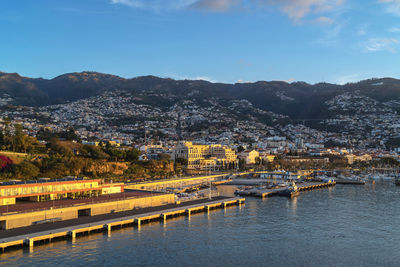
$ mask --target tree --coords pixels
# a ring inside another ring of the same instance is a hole
[[[188,160],[184,158],[176,158],[175,161],[175,163],[181,164],[183,166],[187,166],[188,164]]]
[[[81,138],[77,135],[74,128],[72,127],[71,126],[68,130],[60,133],[60,137],[66,139],[64,140],[73,141],[81,142]]]
[[[133,162],[137,162],[139,158],[140,151],[136,149],[132,148],[132,149],[126,151],[126,153],[125,160],[128,161]]]
[[[102,151],[102,149],[95,146],[89,145],[83,145],[82,150],[81,148],[81,153],[86,156],[90,158],[97,159],[105,159],[109,158],[109,155]]]
[[[170,155],[164,153],[160,153],[162,154],[159,154],[159,160],[164,161],[170,161]]]
[[[239,169],[243,170],[246,164],[246,161],[243,159],[239,159]]]
[[[1,155],[0,156],[0,172],[4,172],[9,170],[11,167],[13,163],[13,161],[9,158],[5,156]]]
[[[16,178],[23,179],[25,180],[35,178],[39,175],[40,171],[38,167],[31,163],[26,161],[24,161],[19,164],[14,164],[12,169],[14,174]]]
[[[55,133],[54,133],[47,128],[45,128],[41,127],[37,133],[36,135],[39,140],[42,140],[49,141],[53,138],[58,138],[58,135]]]
[[[73,153],[71,148],[65,145],[63,145],[55,139],[51,139],[53,140],[49,143],[50,151],[50,155],[61,156],[65,157],[69,157],[73,156]]]
[[[5,144],[5,138],[4,134],[2,130],[0,130],[0,149],[3,149]]]

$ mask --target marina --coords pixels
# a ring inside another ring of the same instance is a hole
[[[164,222],[170,218],[180,216],[191,216],[191,214],[199,212],[208,212],[213,209],[224,208],[234,205],[240,205],[244,203],[246,199],[237,197],[231,198],[222,197],[212,200],[207,199],[199,201],[194,201],[175,205],[175,207],[168,206],[166,207],[161,206],[155,208],[149,213],[147,209],[132,211],[135,215],[126,216],[122,213],[120,217],[109,219],[95,220],[90,223],[80,224],[78,220],[74,220],[62,222],[57,222],[45,225],[39,225],[11,230],[0,232],[0,248],[3,253],[11,248],[20,248],[27,247],[31,248],[35,245],[46,243],[61,239],[69,238],[74,240],[76,237],[89,234],[93,232],[111,231],[122,227],[133,226],[139,227],[143,224],[152,221],[159,221]],[[5,235],[11,235],[14,234],[16,235],[5,237]],[[62,227],[65,223],[69,226]],[[97,218],[107,218],[106,216]],[[95,217],[88,217],[95,219]]]
[[[281,194],[289,187],[284,186],[286,187],[272,188],[271,189],[265,188],[255,188],[242,190],[238,190],[235,194],[242,196],[251,196],[264,198],[267,197],[277,196]],[[305,191],[315,190],[316,189],[329,187],[337,185],[336,184],[336,182],[302,182],[304,183],[300,183],[296,184],[298,192]]]
[[[7,253],[0,254],[0,262],[5,266],[105,266],[174,266],[178,262],[191,263],[192,266],[261,266],[280,266],[284,263],[291,266],[397,266],[400,259],[397,246],[400,241],[400,229],[396,227],[400,211],[399,198],[400,188],[387,181],[378,181],[374,184],[369,183],[364,186],[338,185],[320,190],[313,190],[291,199],[285,197],[260,198],[250,197],[246,198],[245,206],[231,206],[226,209],[217,209],[210,211],[210,216],[205,212],[179,217],[169,217],[165,223],[159,218],[155,222],[132,227],[112,227],[111,236],[106,229],[94,231],[89,235],[80,232],[74,242],[70,236],[58,238],[64,240],[59,242],[36,241],[33,248],[27,246],[22,249],[6,249]],[[218,190],[227,195],[235,190],[235,186],[220,186]],[[288,256],[296,250],[296,257]]]

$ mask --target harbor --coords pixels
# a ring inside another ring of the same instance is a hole
[[[288,189],[288,186],[279,186],[272,188],[255,187],[255,188],[251,187],[251,188],[240,189],[236,191],[236,194],[242,196],[249,196],[260,197],[262,198],[276,196],[281,195],[284,191]],[[295,189],[299,192],[304,191],[308,191],[322,188],[331,187],[336,185],[336,182],[332,181],[334,182],[307,182],[297,183],[296,185],[297,189]]]
[[[208,212],[213,209],[226,208],[233,205],[239,205],[244,204],[245,199],[236,197],[232,198],[226,197],[220,197],[213,199],[206,199],[171,205],[162,206],[151,208],[134,210],[117,214],[113,214],[94,216],[85,218],[86,220],[79,219],[32,226],[4,231],[0,231],[0,248],[3,253],[12,248],[22,248],[27,247],[31,248],[36,245],[47,243],[68,238],[73,240],[77,237],[96,232],[110,231],[124,227],[131,226],[141,227],[141,225],[152,221],[159,221],[164,222],[171,218],[181,216],[190,216],[194,213],[203,212]]]
[[[286,265],[300,266],[396,266],[400,259],[396,245],[400,240],[400,230],[396,227],[400,201],[397,196],[400,192],[400,187],[396,187],[388,181],[377,181],[375,185],[370,183],[364,186],[348,185],[338,185],[324,189],[305,192],[293,199],[280,197],[264,198],[246,197],[245,206],[231,206],[226,209],[217,209],[210,211],[210,216],[204,211],[190,216],[168,217],[165,224],[161,217],[152,223],[142,223],[139,228],[134,224],[125,227],[113,226],[110,236],[105,228],[91,233],[77,233],[75,242],[71,236],[59,237],[60,242],[38,241],[30,249],[27,243],[22,249],[6,249],[6,253],[0,254],[0,260],[3,266],[66,266],[82,266],[84,261],[89,266],[130,266],[134,265],[147,266],[172,266],[178,262],[188,262],[195,261],[192,266],[210,266],[210,257],[214,260],[213,266],[264,266],[266,261],[271,266],[280,266],[284,261]],[[235,186],[219,186],[225,194]],[[298,250],[296,257],[288,257],[288,252]],[[310,258],[316,263],[310,264]]]
[[[297,202],[296,198],[301,192],[334,187],[338,184],[353,185],[360,181],[353,179],[344,179],[345,183],[331,179],[280,172],[278,173],[255,172],[251,173],[242,173],[185,178],[137,184],[106,184],[97,180],[63,179],[55,181],[40,181],[33,183],[23,183],[3,184],[4,192],[8,194],[3,198],[3,204],[0,208],[0,252],[5,252],[17,249],[27,248],[31,251],[34,246],[50,243],[59,240],[74,240],[79,237],[101,232],[110,234],[112,230],[130,227],[140,228],[144,224],[155,221],[163,223],[172,218],[179,217],[188,217],[196,213],[208,213],[214,209],[223,209],[235,205],[242,205],[245,201],[244,197],[267,198],[275,196],[282,196],[292,198],[293,203]],[[216,194],[216,186],[223,187],[236,187],[235,197],[224,195]],[[50,185],[54,189],[59,187],[69,191],[52,191],[45,191],[37,193],[39,189]],[[26,201],[28,195],[30,201]],[[66,196],[71,198],[61,198]]]

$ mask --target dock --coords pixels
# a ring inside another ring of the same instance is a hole
[[[287,189],[287,187],[280,187],[282,188],[266,189],[253,189],[245,191],[239,191],[238,195],[243,196],[251,196],[263,198],[269,197],[276,196],[280,193],[279,192],[283,191]],[[300,183],[296,184],[298,191],[308,191],[316,189],[334,186],[336,185],[336,182],[302,182],[304,183]]]
[[[10,249],[27,248],[31,249],[36,245],[52,242],[58,240],[70,239],[74,240],[78,237],[84,235],[97,232],[110,232],[115,229],[119,229],[123,227],[132,226],[141,227],[141,225],[152,221],[158,221],[165,222],[170,218],[181,216],[190,216],[195,213],[204,212],[208,212],[213,209],[226,208],[233,205],[240,205],[245,203],[245,199],[240,197],[223,198],[216,200],[205,200],[200,203],[192,204],[188,203],[187,205],[181,204],[174,208],[165,208],[161,207],[157,210],[149,212],[145,212],[127,216],[97,221],[89,223],[72,225],[66,227],[54,228],[58,225],[61,226],[67,222],[57,222],[53,224],[46,224],[27,227],[23,229],[5,230],[0,233],[4,238],[0,237],[0,252],[3,253]],[[5,233],[15,233],[19,235],[5,237]],[[39,228],[43,231],[38,231]]]
[[[338,179],[336,177],[336,183],[339,184],[357,185],[365,185],[366,183],[365,181],[359,180],[354,180]]]

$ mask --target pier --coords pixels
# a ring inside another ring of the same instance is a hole
[[[365,181],[361,180],[352,180],[340,179],[336,178],[335,180],[337,184],[341,184],[356,185],[365,185],[366,183]]]
[[[244,191],[240,191],[237,193],[241,196],[251,196],[263,198],[269,197],[276,196],[282,191],[286,190],[287,187],[281,187],[283,188],[265,189],[253,189]],[[336,182],[304,182],[302,183],[296,184],[298,192],[299,191],[308,191],[316,189],[334,186],[336,185]]]
[[[0,252],[3,253],[9,249],[14,248],[22,248],[27,247],[31,249],[36,245],[50,242],[61,239],[70,239],[74,240],[81,235],[85,235],[96,232],[106,232],[110,233],[113,230],[128,226],[134,226],[139,227],[143,224],[153,221],[159,221],[164,222],[170,218],[181,216],[191,216],[191,214],[201,212],[208,212],[213,209],[224,208],[234,205],[243,205],[246,199],[238,197],[233,198],[219,197],[213,200],[206,199],[194,201],[186,202],[182,204],[170,205],[130,211],[131,215],[123,216],[130,212],[121,213],[119,217],[106,219],[109,217],[113,217],[117,214],[112,214],[108,216],[104,215],[88,217],[83,219],[89,220],[89,223],[83,223],[80,219],[36,225],[27,227],[0,231]]]

